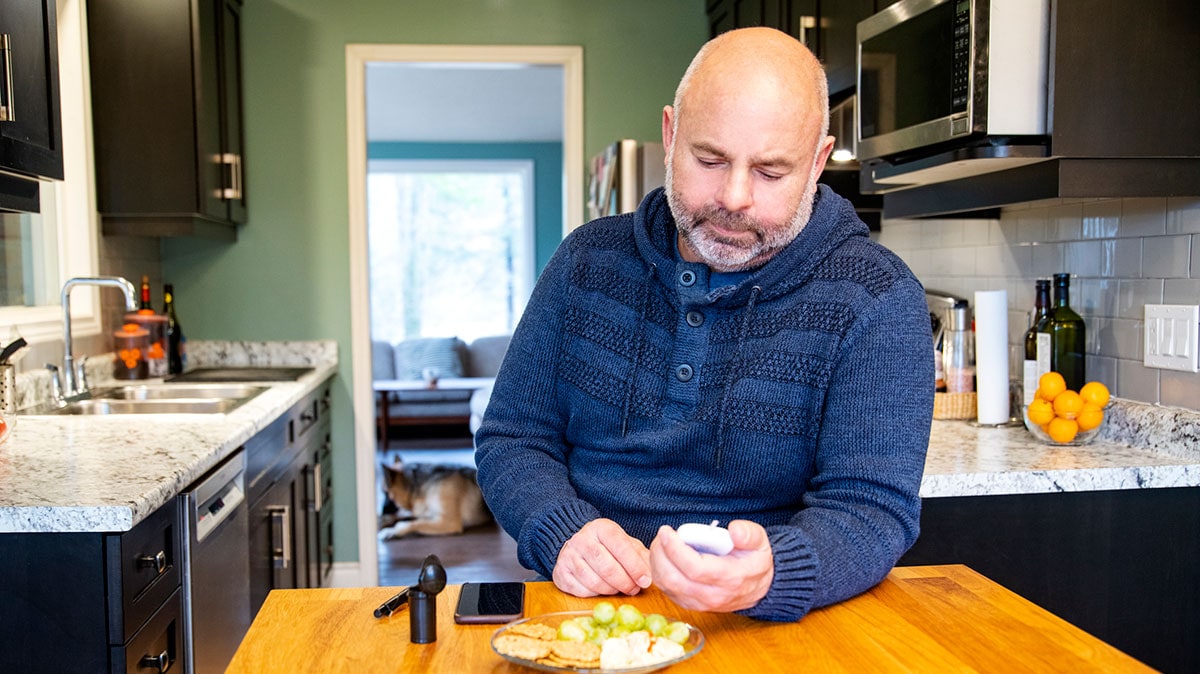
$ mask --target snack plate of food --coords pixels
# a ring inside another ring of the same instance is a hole
[[[604,614],[604,609],[599,607],[596,611],[575,611],[546,614],[509,623],[495,632],[491,640],[492,649],[499,655],[512,663],[543,671],[582,674],[638,674],[656,671],[691,658],[703,648],[705,639],[701,631],[692,625],[678,621],[663,620],[661,616],[646,616],[657,629],[656,635],[643,623],[639,629],[629,631],[617,629],[617,619],[610,621],[612,634],[588,632],[610,626],[596,623],[594,613]]]

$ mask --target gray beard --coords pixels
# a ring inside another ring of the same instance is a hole
[[[730,213],[717,207],[709,206],[690,211],[679,201],[674,188],[673,157],[668,156],[665,180],[665,190],[669,206],[681,236],[711,269],[720,272],[735,272],[748,270],[760,266],[789,244],[807,224],[812,214],[817,187],[815,166],[795,213],[785,228],[768,234],[761,221],[743,215]],[[755,233],[754,241],[749,245],[733,241],[714,235],[711,229],[703,225],[708,222],[720,223],[723,228]]]

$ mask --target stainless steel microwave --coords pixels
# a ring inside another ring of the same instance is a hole
[[[857,145],[859,159],[887,158],[951,147],[960,142],[999,137],[1026,137],[1047,135],[1047,89],[1049,77],[1050,25],[1049,0],[902,0],[857,24]]]

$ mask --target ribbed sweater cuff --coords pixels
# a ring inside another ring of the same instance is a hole
[[[522,564],[538,572],[546,578],[551,578],[558,555],[566,541],[590,521],[600,518],[600,512],[593,506],[581,500],[572,500],[552,507],[541,514],[522,534],[522,539],[519,543],[519,556]]]
[[[754,607],[737,612],[742,615],[755,619],[777,621],[797,621],[811,609],[814,601],[818,560],[810,545],[794,530],[768,529],[774,560],[774,577],[765,597]]]

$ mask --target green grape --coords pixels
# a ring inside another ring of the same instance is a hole
[[[582,641],[586,640],[587,636],[585,629],[575,620],[565,620],[559,625],[558,632],[558,639],[568,641]]]
[[[669,624],[666,628],[664,636],[668,639],[682,645],[687,642],[690,636],[690,629],[687,624],[680,621],[676,621]]]
[[[639,630],[643,628],[645,620],[642,613],[634,606],[627,604],[623,604],[618,608],[616,619],[619,625],[633,631]]]
[[[668,620],[660,614],[650,614],[645,617],[645,627],[653,636],[661,636],[668,625]]]
[[[607,626],[596,626],[593,634],[589,637],[588,641],[597,645],[602,645],[604,641],[610,637],[610,630]]]
[[[601,601],[593,608],[592,616],[596,623],[603,625],[611,624],[616,615],[617,609],[611,602],[605,601]]]

